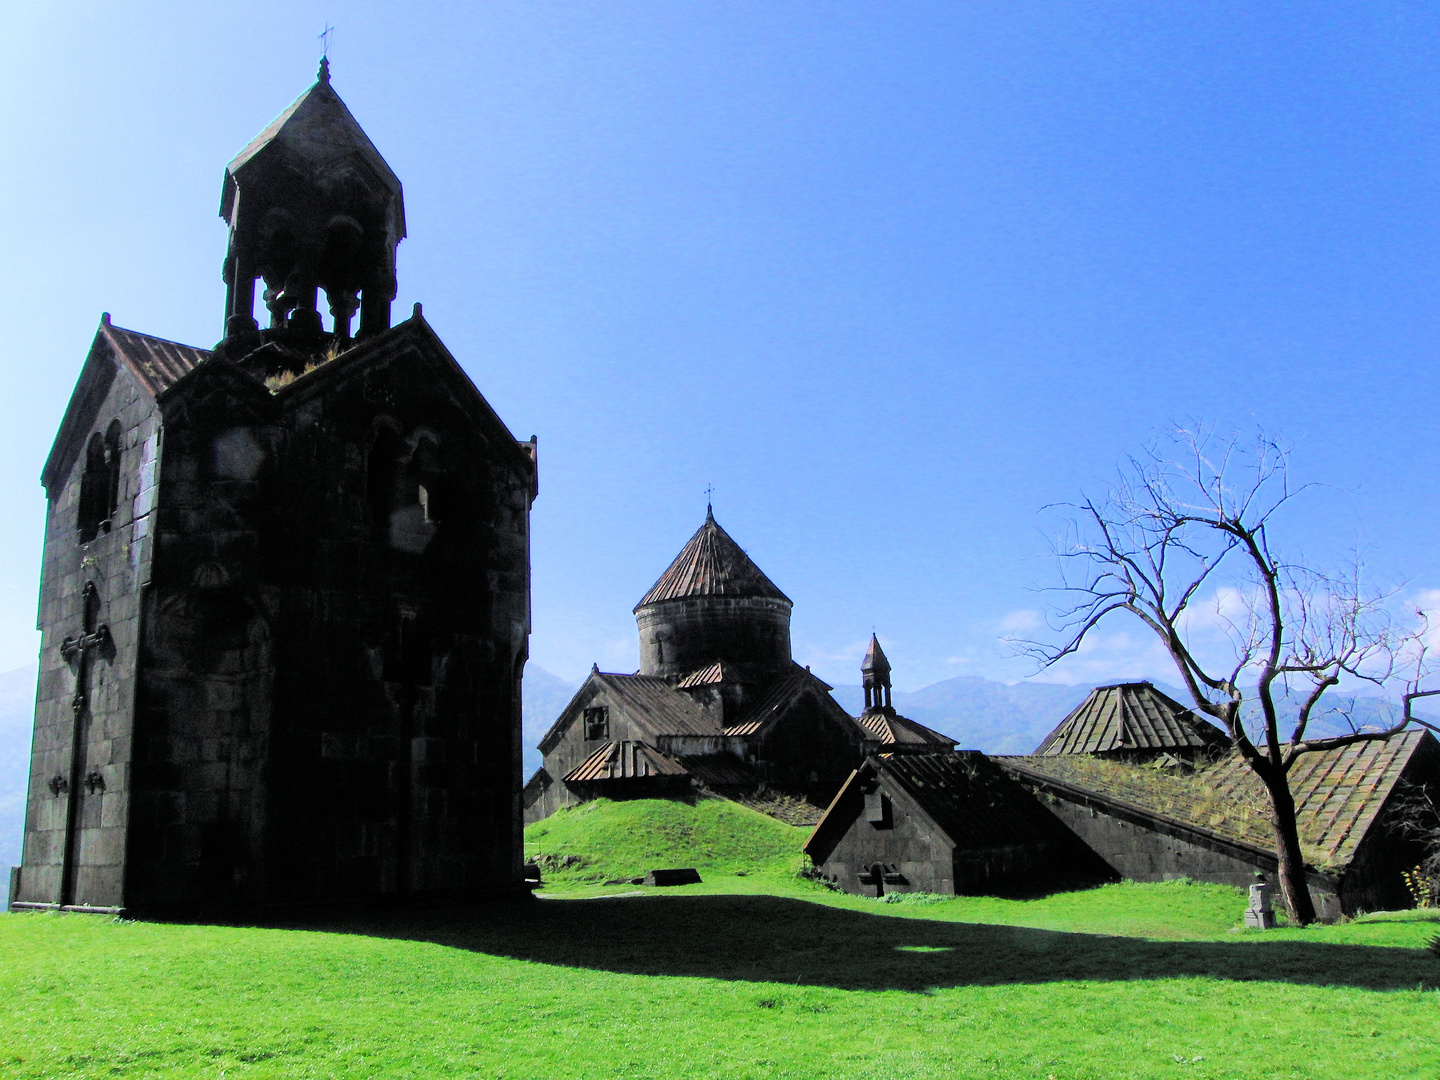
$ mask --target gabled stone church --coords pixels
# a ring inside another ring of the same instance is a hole
[[[401,184],[332,88],[323,61],[319,80],[226,168],[220,212],[229,226],[225,338],[209,351],[122,328],[103,317],[43,473],[48,505],[39,619],[43,639],[18,907],[155,910],[431,895],[480,896],[521,890],[520,689],[529,631],[529,510],[537,491],[535,443],[516,440],[419,313],[392,327],[396,248],[406,232]],[[256,280],[263,282],[267,328],[254,318]]]
[[[561,808],[598,797],[622,798],[687,795],[700,787],[734,797],[751,795],[761,789],[824,805],[867,753],[950,750],[953,740],[896,714],[890,702],[890,665],[874,639],[863,668],[867,708],[860,718],[851,718],[830,694],[831,687],[791,659],[791,602],[716,521],[709,509],[705,521],[635,608],[642,666],[635,674],[601,673],[597,666],[539,743],[544,764],[527,782],[523,795],[527,822],[539,820]]]

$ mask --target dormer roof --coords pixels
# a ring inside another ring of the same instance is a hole
[[[713,596],[774,599],[790,604],[790,600],[779,590],[715,520],[712,510],[707,509],[707,520],[685,545],[672,563],[633,610],[662,601],[702,596]]]

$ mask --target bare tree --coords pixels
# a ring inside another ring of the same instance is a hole
[[[1064,600],[1051,620],[1060,642],[1021,642],[1024,650],[1049,667],[1077,650],[1102,620],[1119,611],[1139,619],[1160,639],[1198,711],[1215,720],[1269,794],[1282,896],[1294,922],[1307,925],[1316,918],[1306,881],[1289,773],[1300,755],[1388,737],[1413,724],[1412,702],[1440,691],[1419,689],[1427,671],[1422,614],[1418,628],[1401,626],[1391,617],[1391,595],[1365,585],[1357,562],[1344,573],[1326,573],[1278,555],[1269,537],[1273,517],[1299,493],[1289,482],[1286,448],[1262,433],[1251,445],[1208,428],[1181,430],[1122,462],[1119,483],[1102,499],[1070,504],[1066,532],[1056,546]],[[1309,729],[1332,691],[1343,683],[1397,687],[1400,709],[1384,729],[1362,729],[1342,707],[1348,730],[1336,735],[1313,737]]]

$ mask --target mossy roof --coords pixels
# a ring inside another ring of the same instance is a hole
[[[1083,754],[1000,757],[996,762],[1025,780],[1056,784],[1212,833],[1221,838],[1271,852],[1274,847],[1269,800],[1260,782],[1237,753],[1229,752],[1212,764],[1190,772],[1153,765],[1132,764]],[[1350,862],[1407,768],[1422,758],[1424,767],[1440,771],[1440,744],[1426,731],[1407,731],[1389,738],[1300,755],[1291,772],[1291,788],[1296,800],[1299,830],[1306,861],[1319,868],[1338,871]]]

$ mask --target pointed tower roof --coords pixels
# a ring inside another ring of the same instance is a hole
[[[1092,754],[1117,751],[1198,749],[1224,743],[1226,737],[1219,729],[1155,688],[1149,681],[1098,687],[1050,733],[1035,751],[1036,755]]]
[[[227,166],[222,193],[221,216],[230,223],[244,174],[272,162],[326,189],[346,183],[363,188],[374,198],[391,204],[393,219],[391,223],[397,241],[406,236],[401,183],[329,82],[328,64],[322,63],[318,80],[241,151]]]
[[[862,664],[861,670],[862,674],[879,673],[889,674],[891,667],[876,636],[872,633],[872,638]]]
[[[706,521],[683,548],[669,567],[636,606],[635,610],[656,602],[699,596],[714,596],[775,599],[790,605],[791,601],[767,577],[715,520],[712,510],[708,508]]]

